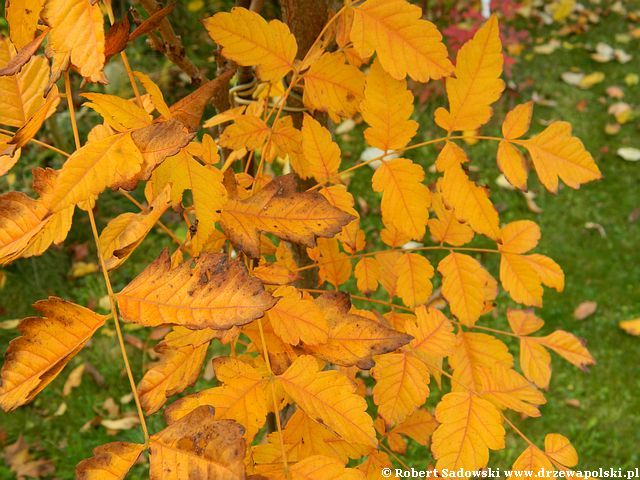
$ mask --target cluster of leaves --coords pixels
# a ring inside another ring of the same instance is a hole
[[[126,66],[127,23],[118,23],[105,35],[103,6],[88,0],[11,1],[7,14],[11,38],[0,40],[3,68],[0,123],[12,128],[2,138],[0,163],[7,172],[49,116],[56,114],[60,98],[56,82],[62,75],[76,146],[59,170],[35,169],[32,177],[37,199],[15,191],[0,196],[0,265],[38,254],[66,239],[76,207],[88,213],[113,311],[108,317],[54,296],[34,304],[41,316],[24,319],[19,326],[22,335],[10,343],[1,372],[0,404],[7,412],[27,403],[47,386],[108,319],[114,321],[140,415],[144,443],[107,443],[78,466],[78,478],[123,478],[144,450],[150,449],[150,478],[379,478],[381,468],[406,451],[408,439],[431,448],[436,468],[480,469],[488,465],[489,451],[505,448],[505,424],[525,438],[505,414],[506,409],[536,418],[551,376],[550,350],[582,369],[594,361],[580,340],[565,330],[534,336],[545,324],[531,309],[506,309],[511,333],[482,325],[502,288],[514,302],[529,307],[542,306],[543,286],[563,290],[564,273],[552,259],[533,251],[541,237],[538,226],[529,220],[503,224],[487,190],[470,178],[465,150],[457,142],[488,122],[503,91],[503,56],[496,17],[490,18],[458,52],[454,67],[438,29],[406,0],[369,0],[344,5],[330,20],[310,50],[301,56],[287,25],[239,7],[204,19],[204,26],[230,63],[254,69],[259,83],[250,102],[221,112],[202,124],[203,110],[213,95],[227,88],[235,68],[229,68],[170,107],[149,75],[127,69],[136,96],[130,99],[99,93],[84,93],[85,105],[103,118],[83,144],[77,132],[70,80],[71,67],[89,82],[105,82],[104,67],[110,56],[120,52]],[[545,188],[556,193],[560,179],[572,189],[600,177],[598,167],[566,122],[553,122],[541,133],[527,139],[533,104],[525,103],[507,113],[500,137],[473,136],[498,143],[497,164],[513,187],[526,190],[530,165]],[[113,293],[108,272],[121,266],[171,207],[190,225],[187,239],[173,252],[165,251],[121,291]],[[370,251],[345,175],[376,160],[381,162],[372,179],[372,189],[381,194],[384,251]],[[135,386],[120,334],[119,319],[147,327],[170,324],[171,330],[156,348],[160,357]],[[417,130],[407,78],[423,83],[444,78],[449,105],[435,110],[435,121],[445,136],[411,144]],[[382,152],[379,157],[341,170],[341,153],[323,118],[339,121],[359,115],[366,122],[365,141]],[[564,436],[552,433],[540,448],[531,442],[515,462],[516,469],[569,469],[577,463],[576,452]],[[92,209],[104,189],[130,190],[142,184],[148,204],[141,212],[118,215],[98,234]],[[228,355],[213,359],[217,386],[178,399],[164,410],[167,428],[149,436],[144,419],[197,380],[212,341],[226,345]],[[423,166],[398,155],[431,144],[443,144],[432,169],[437,177],[427,186]],[[384,293],[389,300],[375,300],[385,311],[357,309],[350,302],[369,298],[339,291],[353,276],[362,294]],[[474,256],[479,250],[500,256],[499,280]],[[519,371],[508,346],[495,335],[506,335],[519,340]],[[495,248],[482,249],[466,246],[480,235],[495,243]],[[432,390],[440,390],[435,408],[425,406]],[[302,107],[289,104],[294,89],[301,94]],[[214,137],[202,130],[214,127],[222,132]],[[113,22],[110,3],[103,5]]]

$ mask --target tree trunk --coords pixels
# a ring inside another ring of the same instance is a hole
[[[298,45],[298,58],[304,57],[328,20],[328,0],[281,0],[282,13],[283,21],[287,24],[294,35]]]

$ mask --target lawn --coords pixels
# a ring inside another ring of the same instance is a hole
[[[621,147],[640,147],[640,84],[626,85],[626,76],[638,72],[639,38],[617,44],[614,35],[628,33],[631,22],[615,11],[593,23],[585,33],[560,38],[561,46],[551,54],[533,54],[531,46],[526,46],[513,67],[510,81],[520,92],[505,96],[492,123],[482,131],[488,135],[498,133],[499,121],[510,107],[534,97],[546,100],[535,106],[532,132],[540,131],[549,120],[563,119],[570,122],[597,162],[605,178],[575,191],[562,187],[557,195],[549,194],[532,178],[529,185],[542,212],[534,214],[521,194],[500,187],[496,180],[499,174],[495,164],[496,144],[482,141],[469,149],[478,176],[488,185],[503,222],[526,218],[538,222],[543,234],[538,251],[554,258],[565,270],[567,288],[561,293],[546,289],[544,306],[538,313],[546,322],[544,333],[560,328],[584,338],[597,363],[589,372],[582,372],[554,356],[553,376],[541,419],[511,418],[531,440],[541,445],[546,432],[559,432],[570,438],[580,455],[580,468],[615,467],[631,468],[640,464],[640,378],[640,338],[630,336],[618,328],[619,321],[640,316],[640,254],[640,221],[637,213],[640,206],[640,164],[623,160],[615,152]],[[9,414],[0,413],[0,451],[22,435],[36,457],[53,461],[56,478],[71,479],[76,462],[88,456],[91,449],[112,440],[141,441],[138,428],[108,429],[100,421],[135,411],[112,327],[110,322],[34,402]],[[105,289],[99,272],[79,277],[71,274],[78,261],[96,262],[86,213],[77,211],[71,235],[64,245],[37,258],[18,261],[0,271],[0,321],[16,319],[33,314],[30,304],[51,294],[99,309],[104,307]],[[138,250],[113,276],[114,289],[120,289],[165,246],[171,246],[170,238],[155,230]],[[12,176],[0,178],[0,192],[13,184],[27,189],[30,166],[43,162],[58,167],[62,158],[31,146]],[[138,330],[127,328],[128,352],[136,379],[151,360],[145,353],[152,340]],[[101,197],[98,219],[100,229],[112,215],[137,207],[111,191]],[[635,55],[630,63],[592,61],[590,49],[601,41]],[[605,125],[614,121],[608,107],[619,100],[628,103],[637,114],[614,135],[605,134]],[[587,73],[604,72],[604,81],[585,90],[562,81],[561,74],[576,68]],[[510,433],[506,449],[492,455],[490,465],[507,468],[526,446],[520,438]],[[370,208],[378,207],[379,199],[370,189],[372,170],[363,167],[350,180]],[[131,56],[135,68],[152,70],[160,66],[166,72],[165,87],[177,81],[176,96],[181,92],[180,80],[161,59]],[[339,138],[343,151],[356,160],[364,147],[360,142],[361,125]],[[86,368],[80,384],[65,396],[62,391],[73,368],[83,364],[96,368],[100,375],[90,375]],[[537,27],[530,32],[535,45],[547,44],[559,29],[557,25]],[[61,139],[59,147],[71,149],[67,125],[47,124],[51,139]],[[576,320],[572,312],[582,301],[596,301],[598,311],[584,320]],[[407,155],[428,169],[435,159],[436,149],[424,148]],[[13,322],[0,323],[0,354],[17,334]],[[485,319],[485,326],[505,328],[504,309],[510,303],[503,297],[496,315]],[[433,125],[431,103],[442,103],[440,98],[431,97],[419,111],[425,125]],[[412,465],[427,465],[432,459],[425,449],[413,448]],[[625,94],[621,100],[609,98],[606,88],[618,85]],[[417,133],[424,140],[442,136],[434,126]],[[157,431],[164,426],[159,414],[151,418],[150,430]],[[9,468],[0,461],[0,479],[14,478]],[[207,64],[207,44],[196,55],[201,65]],[[144,478],[144,466],[134,469],[129,478]],[[367,234],[380,228],[364,217]],[[639,2],[623,2],[629,11],[640,8]],[[497,273],[495,258],[482,259]],[[108,88],[126,91],[126,84],[116,83]],[[368,236],[373,250],[379,240]],[[114,403],[121,412],[113,415]],[[212,381],[199,380],[200,387]],[[169,214],[165,223],[174,224]]]

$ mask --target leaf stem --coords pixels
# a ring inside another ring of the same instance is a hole
[[[90,222],[99,261],[110,301],[111,311],[122,356],[132,392],[135,402],[143,433],[145,446],[149,444],[149,435],[144,415],[129,362],[119,321],[115,297],[104,260],[100,250],[98,241],[99,237],[95,220],[92,209],[88,208],[87,210]],[[74,136],[75,144],[77,150],[81,147],[73,103],[71,86],[69,73],[67,69],[64,74],[65,89]]]

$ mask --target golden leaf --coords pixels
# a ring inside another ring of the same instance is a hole
[[[200,373],[207,351],[209,342],[196,346],[188,345],[176,348],[168,347],[160,348],[160,359],[146,371],[142,379],[137,386],[137,390],[142,407],[146,414],[151,414],[159,410],[170,396],[181,392],[196,381]]]
[[[407,74],[413,79],[420,82],[426,82],[432,79],[436,80],[451,74],[453,69],[440,33],[432,23],[422,19],[422,12],[420,7],[411,4],[405,0],[368,0],[353,10],[353,21],[350,37],[356,51],[360,57],[366,58],[376,52],[382,66],[396,80],[403,80]]]
[[[318,263],[319,267],[319,284],[323,284],[324,282],[328,282],[337,287],[345,283],[350,279],[352,271],[352,266],[350,258],[344,252],[340,251],[338,239],[334,238],[317,238],[317,247],[308,248],[307,252],[310,258]]]
[[[561,434],[553,433],[545,435],[544,446],[545,453],[555,461],[566,467],[573,467],[578,464],[578,455],[575,449],[567,438]]]
[[[150,96],[154,106],[158,112],[167,120],[171,119],[173,115],[172,114],[164,99],[162,92],[158,86],[149,76],[144,73],[135,71],[134,74],[137,79],[142,83],[145,89]]]
[[[349,311],[351,306],[348,295],[340,292],[328,292],[315,299],[316,305],[320,308],[329,325],[328,340],[324,343],[312,345],[305,345],[304,349],[335,364],[346,366],[356,365],[363,370],[373,366],[372,356],[393,351],[410,341],[411,337],[401,332],[392,329],[378,322]]]
[[[358,290],[366,294],[377,290],[381,272],[380,266],[378,262],[375,258],[368,257],[364,257],[359,260],[355,267],[354,273],[357,281]]]
[[[502,132],[504,139],[511,140],[519,138],[526,134],[530,126],[533,108],[533,102],[529,101],[518,105],[508,112],[502,125]]]
[[[450,132],[475,130],[486,123],[490,119],[493,112],[491,105],[500,98],[505,85],[501,78],[503,63],[503,57],[497,17],[493,15],[459,51],[456,59],[455,76],[446,80],[446,87],[450,108],[449,112],[440,106],[435,113],[435,121],[441,127]]]
[[[22,127],[36,112],[45,103],[44,92],[48,82],[49,70],[48,62],[41,56],[35,56],[29,60],[19,73],[11,76],[0,76],[0,89],[3,93],[0,97],[0,124],[15,127]],[[0,65],[6,65],[16,54],[15,49],[7,39],[0,39]]]
[[[528,335],[537,331],[544,325],[544,321],[536,316],[531,310],[521,310],[507,309],[507,318],[512,331],[518,336]]]
[[[46,0],[11,0],[6,2],[5,9],[5,16],[9,25],[10,37],[12,42],[18,50],[32,41],[37,33],[37,27],[40,15]]]
[[[504,441],[505,431],[502,425],[502,418],[498,409],[490,402],[477,396],[470,392],[453,392],[445,395],[437,406],[435,412],[436,419],[442,424],[433,432],[431,449],[437,461],[436,469],[440,470],[446,468],[454,470],[460,468],[467,470],[476,470],[486,466],[489,458],[489,449],[496,450],[504,448]]]
[[[122,133],[90,141],[68,158],[57,176],[52,195],[50,211],[56,212],[73,205],[83,202],[91,202],[107,187],[129,180],[139,172],[144,159],[136,146],[129,133]]]
[[[200,391],[194,394],[183,397],[169,406],[165,412],[165,417],[169,423],[174,423],[187,415],[194,410],[204,405],[209,405],[215,407],[215,419],[228,419],[238,421],[246,430],[246,437],[250,442],[264,424],[269,409],[266,395],[267,381],[261,371],[245,362],[231,357],[219,357],[214,360],[214,367],[216,376],[224,385]]]
[[[267,139],[270,132],[270,128],[262,119],[257,116],[249,114],[245,114],[236,118],[234,122],[226,128],[220,138],[219,142],[221,146],[236,150],[244,148],[251,150],[255,150],[261,148]]]
[[[274,296],[280,300],[266,313],[275,333],[285,342],[292,345],[297,345],[301,341],[307,345],[321,344],[328,341],[329,327],[322,311],[311,298],[304,298],[301,292],[294,287],[289,286],[280,288],[273,292]]]
[[[406,80],[397,80],[392,77],[383,69],[378,60],[375,60],[366,79],[365,98],[361,108],[363,118],[370,127],[365,130],[364,134],[368,144],[381,150],[386,151],[401,149],[407,145],[416,133],[419,124],[410,118],[413,112],[413,97],[406,84]]]
[[[174,205],[179,205],[185,190],[191,190],[194,209],[197,222],[197,230],[192,239],[192,247],[194,254],[200,254],[209,238],[215,231],[214,222],[220,218],[220,212],[227,199],[227,192],[222,183],[223,177],[219,169],[210,165],[204,166],[183,150],[177,155],[167,158],[153,173],[149,183],[153,185],[154,195],[159,195],[167,184],[171,184],[171,200]]]
[[[92,109],[102,116],[105,122],[116,131],[120,132],[124,132],[128,130],[142,128],[151,124],[152,117],[140,107],[133,102],[117,96],[98,93],[83,93],[82,97],[90,100],[83,105]]]
[[[389,353],[375,357],[376,366],[372,368],[371,373],[376,382],[373,391],[373,398],[378,407],[378,414],[391,424],[397,424],[402,422],[419,407],[424,404],[429,394],[429,376],[427,368],[420,359],[408,352],[401,351],[396,353]]]
[[[551,357],[549,353],[539,342],[537,338],[527,337],[520,338],[520,367],[524,375],[539,388],[548,388],[552,372],[551,367]]]
[[[397,284],[397,294],[402,300],[405,305],[412,308],[418,305],[425,303],[429,298],[432,292],[432,284],[430,279],[433,277],[434,270],[430,263],[424,256],[414,253],[407,253],[402,255],[396,265],[398,277]]]
[[[424,171],[422,167],[408,159],[400,158],[383,162],[376,171],[372,179],[372,185],[375,192],[383,192],[381,206],[384,225],[389,225],[394,227],[404,234],[415,240],[421,240],[424,235],[428,218],[428,208],[431,202],[431,194],[429,190],[422,182],[424,178]]]
[[[452,252],[439,263],[438,270],[443,275],[442,293],[449,304],[451,312],[464,324],[468,326],[473,326],[483,312],[485,303],[484,286],[482,275],[483,266],[470,255]]]
[[[452,210],[446,207],[439,192],[432,196],[432,206],[437,218],[433,218],[429,219],[428,224],[429,230],[435,241],[442,243],[447,243],[454,246],[461,246],[466,244],[472,240],[475,232],[465,223],[458,221]]]
[[[501,229],[499,250],[502,252],[517,254],[525,253],[536,247],[541,236],[540,228],[536,223],[528,220],[520,220],[509,223]]]
[[[502,253],[500,264],[500,279],[504,288],[516,302],[531,306],[542,306],[542,302],[543,290],[540,278],[536,271],[527,260],[525,256],[521,255],[506,253]]]
[[[93,82],[107,83],[102,71],[105,63],[105,40],[102,11],[99,4],[94,4],[86,0],[48,0],[45,5],[42,17],[51,28],[47,48],[47,55],[53,59],[51,84],[53,84],[70,65],[77,67],[81,75]]]
[[[188,478],[207,478],[219,480],[241,480],[245,478],[244,456],[245,450],[245,443],[242,437],[244,429],[237,423],[230,420],[214,420],[213,409],[204,405],[158,433],[150,437],[150,480],[176,480]]]
[[[253,257],[259,257],[260,253],[259,232],[271,233],[282,239],[311,247],[315,245],[317,237],[331,237],[341,230],[342,226],[352,220],[351,216],[333,207],[317,192],[296,193],[296,181],[292,175],[279,176],[247,199],[241,200],[234,198],[230,199],[222,210],[220,225],[234,246]]]
[[[547,472],[550,472],[554,470],[554,466],[547,456],[539,449],[532,445],[525,449],[521,455],[516,459],[512,466],[512,470],[515,472],[523,472],[519,474],[512,474],[509,478],[510,480],[516,478],[530,478],[535,480],[540,479],[547,478]],[[530,475],[524,472],[531,472]]]
[[[96,447],[93,451],[93,456],[80,462],[76,467],[76,480],[119,480],[124,479],[130,469],[135,463],[145,447],[141,444],[121,442],[113,442]]]
[[[311,417],[318,419],[346,441],[373,446],[377,445],[376,437],[372,419],[366,412],[367,406],[365,400],[355,393],[355,388],[348,378],[336,371],[321,371],[316,360],[310,356],[300,356],[293,363],[278,379],[288,396],[296,403],[298,407]]]
[[[267,21],[258,14],[244,8],[237,7],[232,9],[230,13],[222,12],[204,20],[204,25],[212,39],[223,47],[222,54],[242,66],[257,66],[258,75],[263,81],[275,82],[279,80],[293,68],[293,64],[297,51],[297,45],[294,37],[285,24],[277,20]]]
[[[343,463],[336,459],[321,455],[314,455],[305,458],[291,467],[290,472],[292,480],[324,480],[328,478],[342,480],[364,480],[363,474],[358,470],[351,468],[346,468]]]
[[[498,364],[491,368],[481,366],[477,369],[480,388],[478,393],[484,398],[490,400],[500,408],[507,408],[522,413],[531,417],[540,417],[540,412],[538,406],[547,402],[544,396],[529,381],[514,370]]]
[[[71,359],[78,353],[99,327],[103,325],[107,317],[96,314],[90,310],[56,297],[49,297],[49,299],[36,302],[33,307],[42,313],[42,317],[30,317],[22,320],[18,327],[22,335],[10,342],[2,369],[0,391],[0,405],[5,411],[9,411],[29,402],[52,381],[53,381]]]
[[[313,177],[321,184],[330,182],[336,175],[339,169],[341,161],[341,153],[337,144],[332,141],[330,132],[311,116],[305,114],[303,119],[302,136],[302,150],[303,156],[301,160],[304,164],[303,170],[306,174],[300,173],[303,178]]]
[[[455,215],[459,220],[468,222],[473,230],[495,240],[499,237],[499,220],[498,213],[489,198],[487,191],[470,180],[460,165],[454,165],[445,171],[441,185],[441,191],[444,202],[453,208]]]
[[[498,144],[497,159],[497,163],[500,170],[504,175],[508,182],[515,187],[523,191],[527,191],[527,185],[528,171],[526,161],[523,155],[512,143],[502,140]]]
[[[558,179],[560,179],[571,188],[579,188],[581,184],[595,180],[600,179],[602,175],[591,155],[584,147],[583,143],[576,137],[572,136],[571,124],[565,122],[557,121],[550,124],[544,131],[528,140],[520,140],[513,142],[525,147],[529,152],[541,183],[551,192],[556,193],[558,189]]]
[[[261,282],[254,277],[249,276],[243,264],[237,260],[228,260],[226,254],[207,254],[199,257],[191,269],[191,261],[187,261],[172,269],[166,249],[162,254],[121,291],[117,296],[120,312],[126,320],[146,326],[154,326],[164,324],[172,324],[195,328],[205,328],[226,329],[236,325],[242,325],[262,316],[274,303],[273,297],[265,291]]]
[[[537,338],[540,344],[552,350],[569,362],[585,371],[587,366],[594,365],[595,361],[582,341],[574,335],[568,332],[561,330],[557,330],[552,333],[544,337]]]
[[[344,53],[326,53],[312,63],[308,71],[304,72],[304,92],[303,101],[305,106],[311,110],[324,111],[328,112],[333,121],[338,121],[342,117],[351,118],[357,111],[363,97],[364,83],[364,74],[357,68],[346,63]]]
[[[424,306],[420,306],[415,309],[416,316],[415,321],[407,321],[405,328],[406,332],[414,338],[409,344],[409,348],[428,363],[435,358],[443,358],[451,354],[456,344],[456,338],[453,332],[453,326],[450,320],[441,312],[433,308],[428,308]]]
[[[640,335],[640,318],[638,319],[627,320],[619,322],[619,327],[627,333],[631,335]]]

